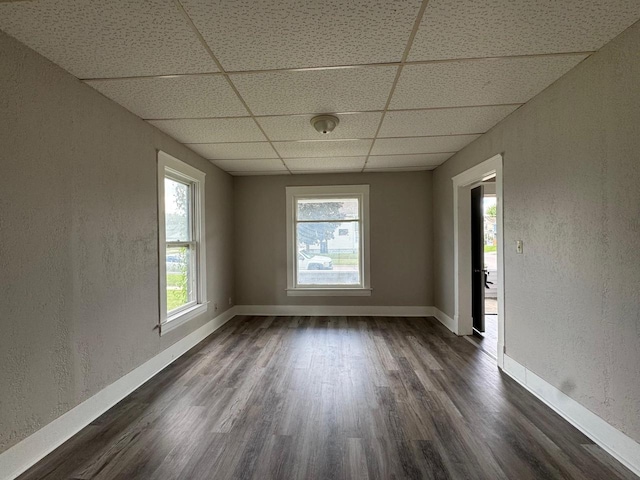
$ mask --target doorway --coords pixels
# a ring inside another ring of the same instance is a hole
[[[492,357],[497,359],[498,339],[498,305],[497,296],[498,286],[497,263],[497,222],[496,175],[485,177],[480,184],[471,187],[471,220],[472,304],[473,334],[467,338]]]
[[[504,339],[504,295],[502,189],[502,155],[497,155],[452,178],[454,195],[454,291],[455,311],[454,322],[458,335],[465,335],[495,358],[499,367],[503,367]]]

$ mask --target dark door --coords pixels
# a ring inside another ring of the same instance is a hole
[[[485,291],[484,247],[483,186],[479,186],[471,190],[471,227],[472,231],[471,235],[472,255],[472,308],[473,328],[479,332],[485,332],[484,315]]]

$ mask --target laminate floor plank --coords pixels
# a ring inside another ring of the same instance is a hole
[[[492,359],[465,340],[454,335],[432,318],[277,316],[244,316],[234,318],[19,477],[23,480],[82,480],[143,479],[147,480],[306,479],[425,479],[526,480],[530,479],[629,480],[636,476],[498,369]]]

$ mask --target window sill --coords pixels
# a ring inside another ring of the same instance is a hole
[[[161,336],[171,331],[198,316],[207,312],[208,306],[208,302],[203,304],[198,304],[186,310],[180,312],[168,318],[161,324],[160,333]]]
[[[294,288],[289,288],[287,291],[287,296],[371,296],[372,292],[372,288]]]

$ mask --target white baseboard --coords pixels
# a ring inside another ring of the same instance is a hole
[[[236,315],[265,315],[274,316],[278,315],[295,316],[309,316],[313,315],[328,316],[386,316],[409,317],[425,317],[429,316],[434,317],[440,321],[447,328],[457,335],[457,323],[450,317],[435,307],[431,306],[320,306],[298,305],[236,305]]]
[[[336,306],[288,305],[236,305],[236,315],[261,315],[274,316],[278,315],[289,316],[387,316],[410,317],[419,317],[434,316],[433,307],[429,306]]]
[[[58,447],[90,423],[158,373],[175,360],[219,328],[236,315],[298,315],[393,316],[418,317],[434,316],[433,307],[425,306],[296,306],[292,305],[284,306],[273,305],[267,306],[242,305],[232,307],[124,376],[12,447],[0,454],[0,480],[11,480],[18,476]]]
[[[640,444],[635,441],[580,404],[504,353],[504,372],[510,376],[569,422],[638,476],[640,476]]]
[[[28,469],[101,415],[162,370],[172,362],[219,328],[236,315],[235,308],[230,308],[198,329],[161,352],[157,355],[83,402],[12,447],[0,454],[0,480],[13,479]]]
[[[438,319],[441,323],[451,331],[456,334],[458,334],[458,326],[457,321],[450,317],[446,314],[437,308],[432,306],[433,310],[433,316]]]

